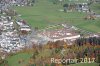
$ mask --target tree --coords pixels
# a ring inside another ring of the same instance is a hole
[[[63,5],[64,9],[64,12],[67,12],[68,6],[67,2],[66,4]]]
[[[100,54],[98,54],[97,61],[99,64],[100,62]]]
[[[58,0],[52,0],[53,2],[53,4],[57,4],[58,2]]]

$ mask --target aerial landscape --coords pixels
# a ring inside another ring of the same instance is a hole
[[[0,66],[100,66],[100,0],[0,0]]]

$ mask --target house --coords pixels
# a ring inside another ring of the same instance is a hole
[[[29,26],[27,25],[21,25],[19,30],[21,31],[25,31],[30,32],[31,30]]]

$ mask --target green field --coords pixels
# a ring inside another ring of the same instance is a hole
[[[81,63],[83,64],[78,64],[68,65],[71,66],[98,66],[100,64],[94,63]]]
[[[13,7],[17,12],[19,14],[21,14],[21,18],[22,18],[27,21],[28,24],[34,28],[35,27],[40,27],[38,28],[42,29],[48,26],[48,25],[52,25],[56,24],[65,23],[71,24],[78,27],[79,28],[93,32],[100,32],[100,18],[98,18],[95,20],[86,20],[82,19],[86,16],[86,13],[73,11],[74,12],[69,12],[65,13],[59,10],[63,9],[63,6],[60,4],[54,4],[51,2],[49,1],[51,0],[38,0],[35,5],[36,6],[27,6]],[[92,5],[91,6],[92,10],[93,9],[100,14],[100,10],[98,6],[100,6],[100,4],[94,4]]]
[[[28,63],[29,58],[33,55],[31,54],[25,53],[21,53],[10,57],[7,59],[9,66],[26,66]],[[80,63],[78,64],[71,64],[67,66],[98,66],[100,64],[96,63]],[[23,58],[24,62],[20,64],[18,62],[21,58],[22,60]],[[4,66],[2,65],[0,65],[0,66]]]

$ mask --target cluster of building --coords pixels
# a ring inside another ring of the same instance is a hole
[[[30,27],[26,24],[25,25],[24,19],[22,22],[21,20],[17,21],[18,20],[12,19],[15,17],[7,15],[7,14],[8,13],[4,12],[8,10],[9,12],[9,8],[7,4],[4,4],[0,3],[1,6],[0,11],[0,15],[1,13],[0,18],[0,52],[9,52],[7,53],[11,52],[15,52],[19,50],[20,50],[25,47],[27,40],[26,41],[27,36],[24,36],[20,35],[20,32],[23,31],[31,31]]]
[[[14,17],[7,14],[7,13],[11,12],[9,10],[11,9],[8,7],[12,6],[10,4],[10,2],[17,1],[15,2],[20,1],[20,2],[24,0],[1,0],[0,3],[0,15],[1,13],[0,18],[0,52],[5,52],[9,53],[10,52],[14,52],[18,51],[22,49],[26,46],[27,40],[27,35],[21,35],[20,33],[24,31],[25,32],[30,32],[31,30],[31,29],[26,23],[23,19],[18,19]]]
[[[80,35],[77,31],[74,26],[67,26],[65,27],[60,29],[50,30],[45,30],[37,35],[41,36],[39,37],[44,37],[45,40],[51,41],[56,42],[54,41],[64,40],[66,42],[70,41],[71,42],[72,42],[78,38],[80,37]],[[70,43],[69,42],[69,44],[70,44]]]
[[[16,23],[18,27],[19,25],[18,30],[20,31],[24,31],[31,32],[31,29],[29,25],[27,25],[26,21],[22,19],[18,19],[20,20],[16,20]]]
[[[30,6],[34,5],[35,1],[36,0],[0,0],[0,3],[3,3],[12,5],[21,6],[30,5]]]
[[[17,30],[16,30],[14,26],[14,22],[11,18],[10,16],[1,16],[0,21],[0,50],[3,52],[14,52],[18,50],[19,50],[25,46],[25,44],[20,42],[22,42],[22,40],[20,38],[20,37]]]
[[[37,36],[41,37],[41,42],[48,42],[49,41],[53,42],[60,41],[64,41],[69,45],[70,45],[74,44],[76,40],[84,37],[84,38],[95,37],[99,37],[100,35],[99,33],[95,33],[84,31],[86,30],[81,30],[78,28],[77,28],[74,26],[63,24],[60,25],[63,26],[62,28],[58,29],[52,29],[54,30],[49,29],[45,29],[37,34],[39,35]],[[35,39],[31,39],[34,40],[32,41],[36,43],[36,41],[38,45],[39,41]],[[83,33],[83,37],[82,35]],[[46,44],[47,43],[45,43],[45,44]]]

